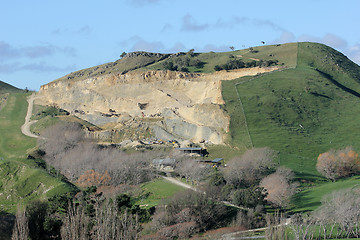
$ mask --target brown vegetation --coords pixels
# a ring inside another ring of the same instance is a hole
[[[289,204],[291,196],[295,194],[298,183],[293,183],[291,182],[294,176],[293,172],[289,169],[284,167],[279,167],[276,172],[267,176],[260,182],[260,186],[266,190],[267,194],[265,199],[272,204],[277,207],[281,207],[281,208],[285,207]]]
[[[224,176],[228,184],[232,184],[236,186],[243,186],[255,184],[267,171],[275,166],[273,160],[276,155],[274,151],[269,148],[254,148],[245,152],[242,156],[234,158],[228,162],[228,166],[224,172]]]
[[[81,126],[76,123],[62,123],[49,128],[42,134],[46,138],[40,143],[40,148],[44,150],[45,154],[44,158],[48,164],[54,167],[58,170],[70,180],[78,183],[83,186],[97,185],[95,186],[106,185],[131,184],[138,184],[149,180],[153,177],[153,173],[149,165],[150,161],[158,153],[142,153],[128,154],[114,147],[101,147],[85,138]]]
[[[359,155],[350,147],[346,147],[348,148],[337,150],[330,150],[327,152],[320,154],[317,160],[316,168],[321,174],[327,178],[331,179],[332,181],[336,181],[336,179],[352,175],[358,173],[360,170],[360,160]]]

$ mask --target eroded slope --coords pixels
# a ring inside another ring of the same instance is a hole
[[[133,136],[137,138],[142,137],[146,131],[158,138],[166,140],[175,139],[189,139],[196,142],[203,140],[218,144],[223,143],[229,124],[229,118],[220,107],[224,103],[221,93],[221,80],[229,80],[248,75],[253,75],[278,69],[278,67],[262,68],[257,67],[231,71],[222,71],[209,74],[166,71],[132,71],[125,74],[108,74],[101,76],[88,78],[81,81],[74,81],[60,80],[42,86],[38,94],[37,104],[52,105],[62,108],[79,117],[105,129],[111,129],[120,132],[125,129],[144,129]]]

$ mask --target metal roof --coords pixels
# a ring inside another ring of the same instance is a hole
[[[187,147],[183,148],[177,148],[177,150],[183,150],[183,151],[187,150],[191,151],[194,150],[198,150],[196,151],[204,150],[200,147]]]
[[[217,163],[223,160],[223,158],[217,158],[213,160],[212,163]]]

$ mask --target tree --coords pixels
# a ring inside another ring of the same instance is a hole
[[[339,178],[349,176],[360,172],[360,160],[359,155],[350,147],[346,147],[348,148],[338,150],[336,151],[332,149],[327,152],[323,153],[318,156],[316,167],[319,172],[324,176],[334,181]]]
[[[27,211],[21,210],[19,209],[16,214],[16,219],[15,224],[13,229],[12,238],[10,239],[15,240],[25,240],[29,238],[28,217],[27,219],[26,212]]]
[[[220,71],[224,69],[219,65],[215,65],[214,70],[216,71]]]
[[[123,52],[120,56],[121,58],[125,57],[127,53],[125,52]]]
[[[186,53],[192,57],[196,54],[194,54],[195,49],[191,49]]]
[[[65,240],[87,240],[88,238],[87,227],[90,222],[89,218],[85,213],[85,211],[82,205],[77,205],[74,203],[70,203],[68,209],[67,208],[67,213],[63,219],[63,223],[61,229],[61,238]]]
[[[179,161],[176,166],[176,170],[180,175],[185,177],[187,181],[192,181],[198,183],[210,174],[211,167],[209,165],[198,162],[192,159],[182,159],[184,160],[179,160]]]
[[[317,210],[313,212],[312,216],[315,221],[319,225],[321,233],[324,237],[324,239],[330,238],[334,238],[333,234],[336,234],[336,238],[356,238],[360,237],[360,227],[359,223],[360,215],[360,187],[335,191],[323,197],[321,206]]]
[[[44,239],[47,234],[47,233],[44,228],[44,224],[47,214],[48,203],[44,202],[38,200],[30,203],[26,208],[27,215],[28,217],[29,235],[31,239]]]
[[[178,67],[175,65],[174,64],[172,61],[166,61],[163,63],[163,67],[167,70],[173,71],[177,71]]]
[[[238,156],[232,159],[228,162],[228,166],[224,171],[224,176],[228,184],[233,184],[236,188],[247,187],[258,183],[262,176],[271,169],[275,166],[273,160],[276,155],[274,151],[269,148],[252,148],[254,149],[247,150],[242,156]]]
[[[265,200],[266,195],[262,188],[260,188],[256,186],[252,186],[252,187],[241,189],[236,190],[233,194],[232,199],[233,197],[232,201],[235,205],[242,206],[249,208],[254,208],[259,205],[263,205],[265,202],[264,198]]]
[[[220,226],[224,221],[225,217],[228,213],[228,210],[223,205],[209,199],[206,194],[199,192],[195,192],[191,190],[188,190],[177,194],[166,203],[166,207],[161,208],[159,207],[154,215],[152,224],[158,231],[159,239],[176,239],[182,237],[189,238],[193,233],[205,231],[212,228]]]
[[[277,207],[284,208],[289,204],[291,196],[295,194],[298,183],[292,183],[291,181],[294,175],[290,169],[283,167],[279,167],[276,172],[267,176],[260,182],[260,186],[266,190],[267,196],[265,199],[272,204]]]

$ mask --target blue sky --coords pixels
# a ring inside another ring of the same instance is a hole
[[[186,51],[193,48],[198,52],[209,51],[229,51],[229,45],[239,49],[260,45],[263,40],[268,44],[303,41],[311,41],[324,43],[342,52],[355,62],[360,64],[360,31],[358,25],[360,21],[360,0],[309,0],[295,1],[259,0],[255,1],[231,0],[214,1],[194,0],[107,0],[100,1],[80,0],[47,1],[43,0],[13,0],[1,2],[0,29],[0,80],[21,88],[27,87],[32,90],[38,90],[40,86],[74,71],[117,60],[122,52],[128,52],[140,50],[155,52],[171,52]]]

